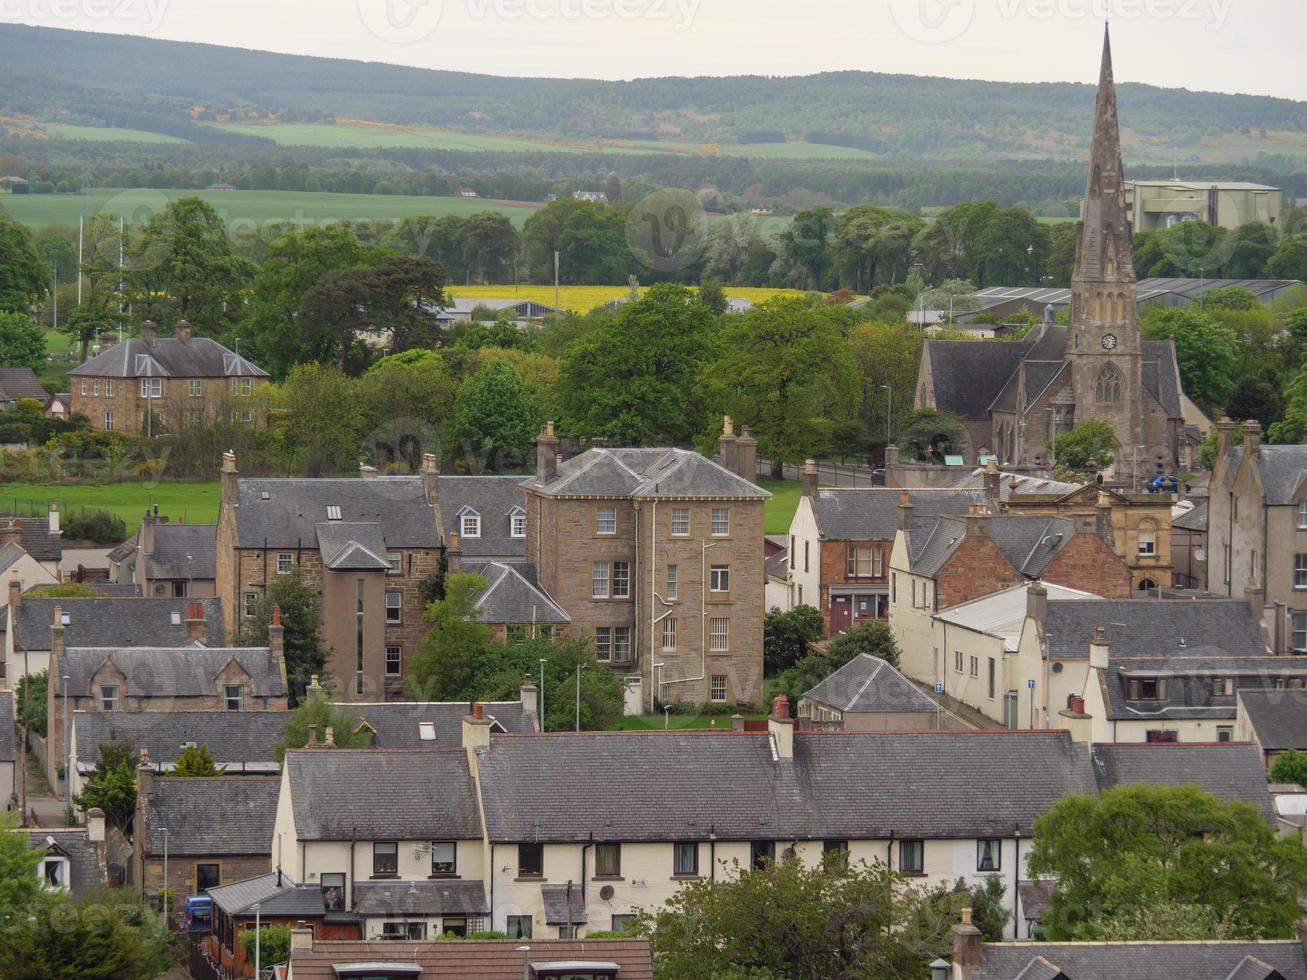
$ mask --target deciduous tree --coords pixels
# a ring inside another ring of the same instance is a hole
[[[460,389],[455,401],[451,419],[450,433],[458,454],[474,472],[504,472],[522,468],[530,458],[531,442],[541,421],[526,385],[518,371],[505,360],[493,360],[484,364]]]
[[[300,566],[296,565],[288,574],[273,577],[253,610],[253,615],[244,620],[241,633],[242,641],[252,646],[268,646],[274,609],[278,610],[283,630],[284,653],[292,707],[315,674],[324,677],[327,652],[322,643],[320,635],[322,620],[320,593],[305,581]]]

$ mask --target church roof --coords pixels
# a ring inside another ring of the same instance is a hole
[[[926,355],[929,359],[935,407],[965,419],[988,419],[990,407],[996,395],[1015,373],[1022,358],[1032,345],[1028,340],[1018,342],[926,340]]]

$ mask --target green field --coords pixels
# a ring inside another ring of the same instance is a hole
[[[188,142],[182,138],[147,131],[124,128],[96,127],[81,126],[57,123],[41,123],[42,128],[54,135],[65,139],[110,142],[179,143]]]
[[[105,484],[6,484],[0,494],[0,512],[37,516],[45,514],[50,500],[58,500],[65,515],[85,509],[107,511],[126,521],[128,534],[134,533],[145,510],[157,503],[160,515],[188,523],[216,523],[220,501],[220,484],[216,481],[203,482],[163,482],[156,484],[133,482]]]
[[[786,534],[802,493],[802,484],[797,481],[758,480],[758,484],[773,495],[765,504],[765,534]]]
[[[485,134],[472,134],[416,127],[397,127],[362,125],[343,123],[280,123],[258,124],[227,123],[209,125],[224,131],[273,139],[278,145],[353,148],[419,148],[481,152],[515,152],[606,153],[629,154],[646,153],[644,149],[596,143],[567,143]]]
[[[196,196],[210,203],[235,231],[280,221],[296,225],[312,225],[338,221],[398,220],[409,216],[465,216],[484,211],[503,213],[519,226],[536,210],[532,206],[499,203],[486,200],[447,197],[272,191],[95,188],[88,192],[86,214],[101,212],[124,216],[130,224],[140,224],[178,198]],[[52,224],[77,225],[82,204],[77,194],[6,195],[0,201],[0,209],[35,229]]]
[[[665,726],[670,729],[706,729],[714,726],[719,729],[729,730],[731,726],[730,715],[679,715],[673,714],[666,717],[658,715],[623,716],[616,724],[614,730],[633,731],[663,730]],[[759,720],[767,718],[766,714],[743,714],[745,720]]]

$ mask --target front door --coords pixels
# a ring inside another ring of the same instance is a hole
[[[835,635],[849,629],[852,623],[852,598],[847,595],[837,595],[831,597],[830,623],[830,634]]]

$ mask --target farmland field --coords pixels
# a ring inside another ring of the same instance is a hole
[[[412,126],[363,125],[338,123],[274,123],[260,124],[242,123],[208,124],[213,128],[235,133],[265,137],[281,145],[353,148],[418,148],[488,152],[530,152],[639,154],[650,152],[646,149],[588,142],[578,143],[554,142],[496,135],[463,133]]]
[[[448,215],[467,216],[484,210],[505,214],[519,227],[535,209],[529,205],[500,203],[487,200],[448,197],[272,191],[95,188],[88,192],[87,215],[102,211],[126,217],[131,224],[140,224],[178,198],[196,196],[210,203],[230,226],[250,228],[273,222],[285,222],[303,226],[339,221],[396,220],[415,215],[441,216]],[[53,224],[77,225],[82,202],[77,194],[25,194],[0,197],[0,209],[35,229]]]
[[[555,303],[554,287],[550,285],[463,285],[451,284],[447,291],[454,297],[460,299],[515,299],[528,300],[551,306]],[[576,312],[587,312],[612,299],[629,296],[629,286],[624,284],[608,286],[559,286],[559,302],[562,308]],[[760,287],[744,287],[726,286],[723,291],[729,298],[742,298],[758,303],[778,295],[799,296],[803,294],[797,290]]]
[[[201,482],[129,482],[105,484],[6,484],[0,494],[0,511],[22,515],[40,515],[45,514],[50,500],[58,500],[63,514],[75,513],[83,509],[108,511],[126,522],[128,535],[134,533],[146,508],[157,504],[161,515],[188,523],[215,523],[217,518],[220,500],[220,484],[216,481]]]
[[[108,142],[179,143],[187,142],[181,138],[142,130],[120,128],[79,126],[59,123],[40,123],[41,127],[53,135],[66,139]]]

